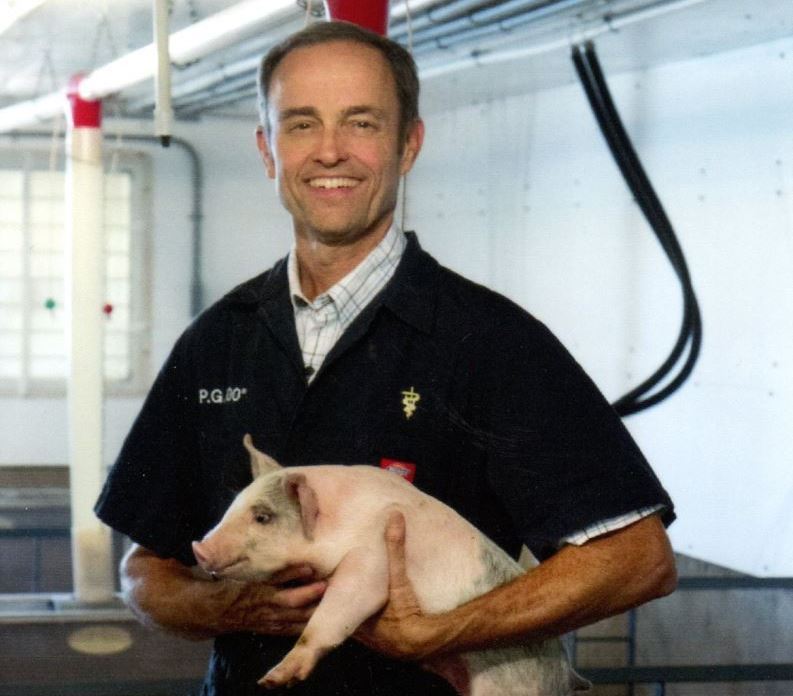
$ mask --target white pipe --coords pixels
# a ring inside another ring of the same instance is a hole
[[[179,100],[184,97],[209,90],[218,84],[238,77],[246,73],[255,73],[261,60],[258,55],[250,58],[242,59],[230,64],[220,65],[207,72],[185,81],[179,82],[171,91],[172,99]],[[125,106],[129,113],[134,113],[142,111],[151,107],[152,101],[150,97],[145,97],[133,101],[127,102]]]
[[[175,33],[169,39],[172,62],[178,65],[190,62],[249,37],[262,29],[264,25],[277,23],[297,14],[298,10],[294,0],[246,0]],[[84,99],[97,100],[153,77],[156,67],[156,53],[154,44],[150,44],[95,70],[84,78],[80,85],[80,96]],[[63,92],[59,91],[37,99],[0,109],[0,132],[32,126],[56,116],[62,111]]]
[[[169,43],[172,62],[178,65],[187,64],[215,51],[226,47],[253,35],[266,23],[284,19],[297,10],[294,0],[247,0],[170,35]],[[155,64],[155,44],[150,44],[94,71],[84,79],[80,86],[80,96],[85,99],[100,99],[153,76]]]
[[[68,400],[70,480],[72,532],[73,589],[76,602],[96,603],[112,600],[114,587],[111,533],[93,514],[92,504],[99,496],[105,474],[102,455],[103,431],[103,318],[102,311],[104,290],[103,275],[104,247],[102,231],[103,185],[102,152],[102,132],[100,126],[75,126],[68,129],[66,151],[66,276],[66,319],[69,362]]]
[[[62,90],[48,95],[0,109],[0,132],[5,132],[50,120],[60,114],[62,110],[64,95]]]
[[[155,135],[161,139],[161,144],[165,147],[169,146],[173,113],[171,98],[171,81],[169,43],[169,23],[168,0],[154,0],[153,15],[154,34],[157,51],[157,69],[155,75],[155,91],[156,99],[154,112],[155,128]]]

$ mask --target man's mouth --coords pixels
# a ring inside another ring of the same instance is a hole
[[[313,188],[326,189],[336,189],[353,188],[359,184],[359,180],[346,177],[317,177],[309,180],[309,186]]]

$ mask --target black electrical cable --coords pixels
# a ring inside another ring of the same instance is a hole
[[[683,297],[683,316],[677,341],[664,363],[647,379],[612,404],[620,415],[627,416],[657,404],[679,388],[691,374],[701,349],[702,325],[700,312],[684,255],[671,224],[633,147],[612,100],[592,43],[587,41],[583,54],[578,46],[573,47],[572,57],[577,73],[601,130],[614,158],[636,201],[649,223],[680,280]],[[685,350],[687,345],[689,349],[686,360],[676,377],[663,388],[651,396],[645,395],[669,375]]]
[[[602,131],[624,176],[680,279],[684,297],[684,313],[678,340],[668,358],[651,377],[613,404],[621,415],[629,415],[657,403],[678,388],[690,373],[698,353],[701,336],[701,320],[683,255],[668,219],[644,172],[616,111],[598,65],[593,46],[589,44],[583,58],[579,51],[574,51],[573,59]],[[642,401],[637,400],[664,379],[679,359],[690,339],[692,343],[689,358],[677,378],[657,394]]]
[[[692,355],[677,379],[661,392],[639,403],[638,399],[664,378],[675,364],[686,345],[691,335],[698,344],[699,322],[698,308],[692,292],[688,292],[687,270],[670,224],[641,167],[614,109],[595,59],[592,64],[594,52],[592,47],[588,47],[586,62],[578,51],[574,52],[574,60],[602,130],[620,168],[644,213],[658,235],[659,240],[681,279],[684,289],[685,312],[679,339],[668,359],[654,375],[617,402],[615,406],[622,415],[633,413],[659,401],[677,388],[689,373],[693,364]],[[694,353],[698,352],[698,345],[694,345]]]
[[[643,211],[656,232],[662,245],[680,278],[684,289],[684,318],[678,342],[667,360],[653,376],[616,402],[615,406],[622,415],[633,413],[656,403],[676,389],[683,382],[690,372],[699,349],[701,326],[698,309],[681,251],[667,218],[647,179],[624,131],[608,94],[607,88],[597,65],[593,47],[588,46],[586,63],[578,50],[574,52],[574,61],[601,128],[620,168]],[[687,344],[689,337],[693,338],[689,358],[680,375],[661,392],[640,402],[637,399],[662,380],[674,365]]]

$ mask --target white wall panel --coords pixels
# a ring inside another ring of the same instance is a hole
[[[705,335],[701,359],[691,381],[667,402],[627,421],[678,504],[679,521],[670,530],[677,549],[712,562],[760,575],[793,575],[791,504],[793,500],[793,321],[793,144],[789,132],[793,92],[789,78],[793,41],[786,41],[609,78],[615,99],[685,250],[703,311]],[[428,119],[428,139],[424,157],[410,185],[411,226],[423,231],[422,240],[443,262],[509,295],[549,324],[612,400],[654,370],[666,356],[676,337],[682,309],[678,282],[616,171],[578,84],[432,114]],[[444,207],[457,207],[456,226],[438,226],[437,221],[451,217]],[[450,145],[462,143],[474,151],[461,152]],[[488,191],[484,212],[477,194]],[[491,242],[481,242],[483,221]]]

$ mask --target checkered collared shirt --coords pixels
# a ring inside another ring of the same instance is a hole
[[[308,381],[311,382],[328,354],[344,331],[378,292],[382,290],[393,275],[406,247],[406,238],[393,224],[384,238],[357,267],[331,288],[310,302],[301,291],[295,246],[291,250],[288,260],[288,277],[298,336]],[[594,538],[621,529],[661,510],[662,505],[640,509],[623,515],[601,521],[562,539],[559,545],[581,545]]]
[[[592,539],[628,526],[662,510],[664,506],[660,505],[656,505],[639,509],[616,517],[600,521],[585,529],[570,535],[562,539],[560,543],[560,547],[566,544],[580,546]]]
[[[295,246],[291,250],[288,261],[288,279],[296,323],[297,333],[308,380],[312,381],[328,354],[344,331],[372,299],[382,290],[393,275],[402,256],[407,243],[403,233],[392,225],[386,235],[362,262],[346,276],[325,292],[310,302],[301,291]]]

